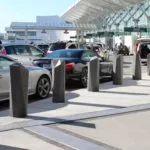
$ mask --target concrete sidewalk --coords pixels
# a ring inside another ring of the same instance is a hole
[[[99,92],[89,92],[85,89],[74,90],[72,91],[66,92],[66,102],[64,103],[56,104],[52,103],[51,98],[35,102],[28,105],[28,118],[13,118],[9,116],[9,110],[4,111],[0,112],[0,143],[6,146],[10,146],[11,149],[15,148],[28,149],[49,149],[51,145],[51,149],[78,149],[78,142],[68,146],[67,139],[65,142],[59,139],[62,135],[67,137],[72,135],[65,135],[62,131],[57,138],[53,136],[49,139],[44,137],[44,135],[48,137],[51,136],[42,133],[47,130],[47,134],[49,130],[46,125],[50,126],[57,123],[91,118],[98,117],[96,118],[117,115],[131,112],[149,110],[150,108],[150,77],[143,73],[143,79],[139,81],[135,81],[131,79],[131,76],[125,76],[123,86],[112,85],[112,82],[100,84],[100,88]],[[82,139],[82,143],[87,143],[84,145],[89,145],[90,149],[92,149],[92,147],[104,149],[109,149],[126,148],[119,145],[108,142],[109,145],[107,145],[107,141],[104,141],[105,144],[94,143],[94,144],[86,139]],[[73,141],[79,141],[78,137],[70,137],[75,139]],[[96,128],[96,132],[100,133],[101,129],[100,130]],[[51,129],[51,132],[56,133],[57,131]],[[121,135],[121,130],[116,133]],[[130,130],[134,130],[134,126],[132,126]],[[130,124],[127,119],[125,122]],[[134,119],[134,115],[130,117]],[[147,121],[146,117],[143,121]],[[108,132],[106,137],[110,135]],[[111,124],[111,120],[110,122],[107,124]],[[58,139],[56,141],[52,139]],[[150,131],[148,127],[147,130]],[[38,130],[39,132],[39,137],[38,134]],[[104,129],[104,131],[108,128]],[[29,144],[31,140],[31,144]]]

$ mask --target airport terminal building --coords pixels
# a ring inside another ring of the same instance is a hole
[[[70,22],[66,21],[58,16],[37,16],[36,18],[36,22],[12,22],[10,26],[5,29],[6,31],[5,38],[9,40],[10,41],[24,42],[29,43],[33,42],[36,43],[44,44],[51,43],[59,41],[66,41],[70,39],[70,36],[74,36],[76,33],[74,25]]]

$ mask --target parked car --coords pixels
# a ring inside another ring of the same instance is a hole
[[[35,47],[31,45],[21,44],[13,44],[8,43],[1,45],[3,46],[3,50],[0,53],[0,55],[5,55],[9,56],[14,59],[18,61],[24,65],[32,65],[32,63],[33,59],[43,57],[44,55],[44,53],[40,49]]]
[[[147,56],[150,52],[150,38],[144,38],[146,39],[140,38],[142,39],[137,39],[136,43],[135,52],[138,52],[140,54],[142,61],[143,62],[147,62]]]
[[[48,51],[50,53],[57,50],[61,49],[65,49],[66,47],[66,42],[61,41],[59,42],[51,43]]]
[[[87,43],[85,47],[90,50],[94,51],[97,55],[103,59],[103,61],[107,61],[109,56],[109,51],[105,48],[104,44],[100,43],[89,43],[88,45]]]
[[[51,87],[51,76],[48,70],[47,70],[43,68],[32,66],[27,66],[26,69],[28,69],[29,73],[28,90],[28,95],[32,95],[35,94],[40,98],[46,98],[49,94]],[[0,56],[0,101],[9,99],[10,83],[9,84],[10,78],[10,68],[9,70],[10,65],[15,64],[13,63],[18,63],[18,62],[9,57],[5,56]]]
[[[66,80],[71,79],[76,79],[80,80],[82,85],[85,87],[87,86],[87,73],[88,71],[87,64],[93,56],[97,57],[96,53],[91,50],[77,49],[61,49],[63,50],[58,50],[53,52],[49,54],[45,57],[41,59],[35,59],[33,62],[34,65],[45,68],[51,71],[51,60],[59,60],[57,59],[65,60],[66,64],[65,63],[66,75]],[[112,63],[110,62],[102,61],[101,57],[99,55],[100,65],[100,78],[109,77],[107,76],[112,77]],[[61,78],[61,75],[60,76]]]
[[[49,49],[48,48],[48,53],[50,53],[57,50],[66,49],[77,49],[78,46],[77,43],[71,41],[65,42],[61,41],[59,42],[51,43]]]
[[[68,42],[66,45],[66,49],[77,49],[78,47],[77,43],[75,42]]]

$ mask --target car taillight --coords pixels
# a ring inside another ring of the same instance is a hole
[[[69,69],[69,71],[74,69],[75,68],[75,64],[73,63],[69,63],[65,65],[65,69],[68,71]]]
[[[2,55],[6,55],[7,54],[5,49],[4,48],[1,52]]]

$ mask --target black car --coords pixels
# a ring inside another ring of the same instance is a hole
[[[51,60],[59,60],[57,59],[65,60],[66,75],[66,79],[76,79],[80,80],[82,85],[85,87],[87,86],[87,70],[88,72],[87,64],[90,60],[91,58],[95,56],[97,57],[96,53],[90,50],[76,49],[61,49],[63,50],[58,50],[53,52],[49,54],[45,57],[40,59],[35,59],[33,62],[34,65],[45,68],[49,69],[51,72]],[[112,63],[110,62],[102,61],[101,57],[99,57],[100,63],[100,78],[107,77],[112,77]]]
[[[62,42],[64,41],[60,42],[62,41],[59,42],[51,43],[49,49],[50,52],[62,49],[65,49],[66,47],[66,42]]]

